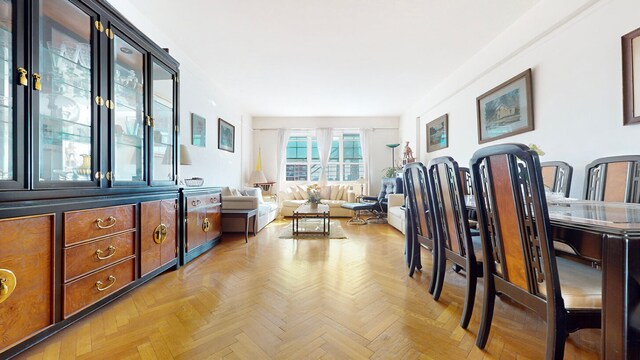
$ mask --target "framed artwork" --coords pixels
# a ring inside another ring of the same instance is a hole
[[[448,114],[445,114],[426,124],[426,132],[427,152],[432,152],[438,150],[443,149],[448,147]]]
[[[191,116],[192,141],[192,145],[202,147],[206,147],[206,119],[196,114],[192,113]]]
[[[225,151],[234,152],[235,140],[235,127],[229,123],[220,118],[218,120],[218,148]]]
[[[532,83],[531,68],[527,70],[510,79],[487,92],[477,98],[477,117],[478,141],[480,144],[534,130],[532,87]]]
[[[623,121],[624,125],[640,123],[640,28],[627,34],[622,37],[623,81]]]

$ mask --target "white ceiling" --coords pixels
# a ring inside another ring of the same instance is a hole
[[[245,112],[255,116],[398,116],[511,24],[539,0],[180,0],[129,0],[143,13],[165,30],[166,34],[190,52],[191,59],[203,67],[219,89],[239,102]]]

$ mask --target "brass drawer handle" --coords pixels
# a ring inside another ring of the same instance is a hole
[[[210,222],[208,218],[205,218],[202,225],[202,230],[205,232],[209,231],[210,227]]]
[[[1,303],[8,299],[16,288],[16,284],[17,280],[15,275],[12,271],[5,269],[0,269],[0,303]]]
[[[100,291],[104,291],[108,289],[114,285],[116,281],[116,277],[112,275],[111,274],[108,278],[108,281],[111,283],[108,285],[103,287],[103,284],[105,284],[101,281],[97,281],[95,285],[97,290]]]
[[[200,204],[202,202],[199,200],[193,200],[192,203],[193,206],[196,206]]]
[[[111,216],[110,217],[106,219],[106,221],[100,218],[96,219],[96,226],[100,229],[107,229],[112,227],[116,225],[117,220],[115,217]],[[102,225],[106,222],[108,222],[108,225]]]
[[[106,256],[100,256],[104,253],[102,250],[98,249],[95,253],[98,260],[104,260],[110,258],[115,255],[116,251],[116,248],[113,246],[109,246],[107,249],[108,252],[110,252],[110,254]]]
[[[166,240],[167,236],[167,230],[168,226],[164,224],[160,224],[155,228],[154,233],[154,239],[155,243],[160,244],[161,244]]]

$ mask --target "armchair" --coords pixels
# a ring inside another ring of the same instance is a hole
[[[372,210],[378,213],[387,213],[388,207],[388,198],[390,194],[399,194],[403,193],[403,187],[402,178],[398,177],[393,178],[383,178],[381,182],[381,187],[380,192],[377,197],[369,196],[365,196],[361,198],[366,201],[374,202],[375,204]]]

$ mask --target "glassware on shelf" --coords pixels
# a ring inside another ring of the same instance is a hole
[[[74,63],[78,62],[79,53],[79,49],[78,45],[80,45],[76,42],[70,41],[65,41],[61,44],[65,47],[62,53],[62,56]]]
[[[90,44],[86,43],[82,43],[78,44],[78,60],[80,64],[84,67],[89,68],[91,65],[91,48]]]
[[[77,174],[82,175],[90,175],[92,171],[91,166],[91,156],[87,154],[81,154],[82,159],[82,163],[76,170]]]

